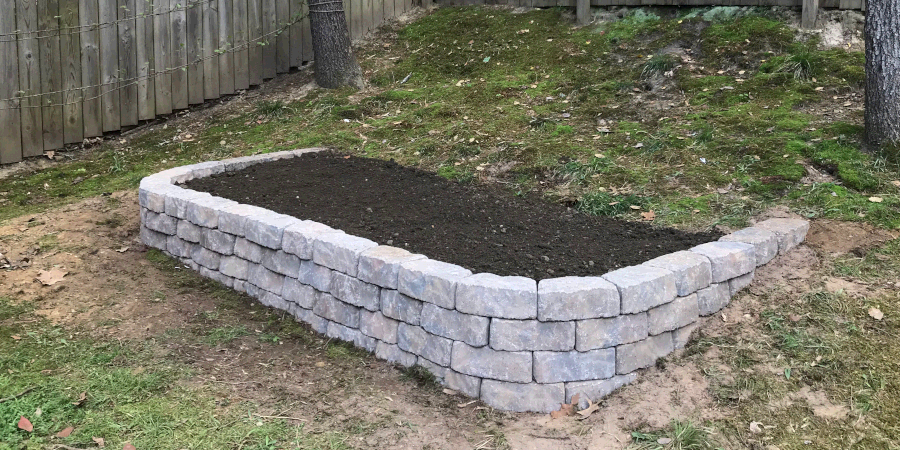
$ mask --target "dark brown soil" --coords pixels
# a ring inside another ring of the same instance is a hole
[[[685,249],[718,238],[716,233],[688,233],[673,229],[654,227],[648,224],[585,215],[565,206],[548,202],[534,196],[517,196],[492,186],[454,183],[429,172],[403,167],[393,162],[321,153],[252,166],[242,171],[191,181],[187,187],[247,204],[251,204],[303,219],[313,220],[358,236],[426,255],[430,258],[463,266],[475,272],[488,272],[500,275],[518,275],[541,279],[554,277],[599,275],[618,268],[638,264],[661,255]]]

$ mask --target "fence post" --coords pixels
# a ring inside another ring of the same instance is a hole
[[[590,0],[576,0],[576,19],[577,25],[582,26],[588,25],[591,21],[591,7]]]
[[[807,29],[812,29],[816,27],[816,19],[819,8],[820,0],[803,0],[802,12],[801,27]]]

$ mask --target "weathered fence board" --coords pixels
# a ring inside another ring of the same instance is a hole
[[[22,94],[20,117],[21,125],[21,147],[22,157],[27,157],[41,155],[44,151],[42,131],[43,129],[42,120],[41,101],[38,95],[41,91],[40,80],[39,51],[39,42],[37,38],[37,10],[35,2],[31,0],[17,0],[15,4],[16,12],[8,17],[16,17],[16,27],[20,34],[20,38],[18,42],[18,87]],[[94,100],[91,104],[96,103],[99,114],[99,100]],[[4,3],[4,8],[13,8],[9,3]],[[88,133],[87,123],[84,132]],[[96,134],[101,132],[98,128]]]
[[[184,4],[179,1],[172,5],[173,10],[170,17],[171,23],[171,38],[172,36],[170,67],[171,67],[172,93],[172,106],[173,110],[178,110],[187,108],[189,104],[189,84],[187,68],[188,62],[187,54],[186,11]]]
[[[219,89],[220,95],[229,95],[235,92],[234,85],[235,83],[233,50],[232,41],[233,30],[232,11],[232,0],[219,0],[219,40],[217,50],[219,54]]]
[[[262,4],[262,19],[263,25],[262,30],[263,32],[261,41],[262,47],[262,75],[264,79],[270,79],[276,76],[277,71],[277,67],[275,59],[277,54],[276,49],[276,38],[275,38],[277,19],[276,14],[276,0],[260,0]]]
[[[254,0],[248,0],[248,8],[247,12],[248,16],[248,74],[250,85],[260,85],[263,81],[262,69],[263,53],[261,38],[263,33],[262,22],[262,6],[260,1]]]
[[[22,157],[21,119],[15,98],[18,94],[19,88],[18,63],[18,49],[15,36],[3,36],[12,33],[16,30],[16,18],[14,14],[6,15],[0,13],[0,78],[5,81],[0,82],[0,163],[10,163],[20,161]],[[15,0],[0,0],[0,9],[15,10]]]
[[[171,114],[172,110],[172,89],[171,74],[169,69],[171,56],[171,32],[170,9],[172,0],[155,0],[154,5],[155,14],[154,21],[154,51],[156,111],[157,115]]]
[[[63,133],[61,64],[59,38],[59,5],[58,0],[38,0],[38,28],[40,32],[40,56],[43,128],[43,141],[45,150],[62,148],[64,139]]]
[[[248,37],[248,25],[247,0],[233,0],[233,4],[234,12],[233,16],[234,24],[234,80],[235,89],[240,90],[248,89],[250,85],[249,72],[249,52],[247,47]]]
[[[188,98],[189,104],[198,104],[204,102],[204,77],[203,54],[202,50],[203,44],[203,19],[201,2],[198,0],[190,2],[186,14],[186,54],[189,65],[187,69],[188,85]]]
[[[138,116],[137,57],[135,37],[135,27],[134,6],[135,0],[118,0],[118,14],[119,62],[120,114],[120,127],[138,125]]]
[[[79,23],[78,0],[60,0],[60,25],[64,30],[60,37],[63,95],[63,127],[64,143],[81,143],[84,138],[83,112],[81,106],[82,88],[81,57],[80,59],[81,43],[80,35],[78,31]]]
[[[203,28],[203,50],[204,96],[206,100],[219,98],[220,94],[219,75],[219,63],[217,50],[219,38],[218,24],[219,26],[218,7],[217,0],[202,0]]]
[[[276,69],[277,73],[285,73],[289,71],[291,66],[290,41],[290,29],[288,28],[290,12],[290,5],[289,0],[276,0],[277,34],[275,38],[276,50]]]
[[[153,6],[150,0],[136,0],[135,5],[136,26],[135,24],[137,69],[138,78],[137,82],[138,98],[138,120],[147,120],[152,119],[156,116],[155,89],[151,78],[155,69],[153,59],[154,53],[153,42],[154,44]]]

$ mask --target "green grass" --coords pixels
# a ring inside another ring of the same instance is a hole
[[[294,441],[292,448],[349,448],[340,443],[346,438],[335,432],[310,434],[281,420],[262,420],[254,415],[260,406],[252,402],[239,402],[226,406],[216,399],[222,394],[211,388],[196,387],[186,383],[192,375],[191,369],[170,359],[151,343],[133,343],[98,340],[81,331],[53,326],[33,315],[29,307],[0,297],[0,399],[5,399],[0,404],[0,449],[38,449],[58,443],[80,448],[93,445],[91,438],[102,437],[109,448],[120,448],[127,441],[139,448],[177,449],[267,448],[268,443],[278,443],[277,448],[282,448]],[[21,416],[28,418],[35,428],[31,433],[16,428]],[[56,438],[55,434],[67,427],[75,427],[68,438]]]

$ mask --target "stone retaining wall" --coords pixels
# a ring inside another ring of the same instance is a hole
[[[773,218],[686,251],[681,251],[595,277],[566,277],[541,280],[484,273],[474,274],[464,268],[351,235],[316,222],[307,221],[176,186],[188,180],[241,169],[254,164],[322,150],[304,149],[199,164],[167,170],[143,179],[139,191],[142,242],[177,258],[205,276],[256,298],[265,305],[287,311],[319,332],[375,353],[376,357],[404,366],[421,365],[446,386],[503,410],[552,412],[576,394],[595,400],[634,380],[638,370],[654,365],[656,360],[684,346],[699,319],[725,307],[732,296],[752,281],[755,269],[799,244],[807,234],[808,221]]]

